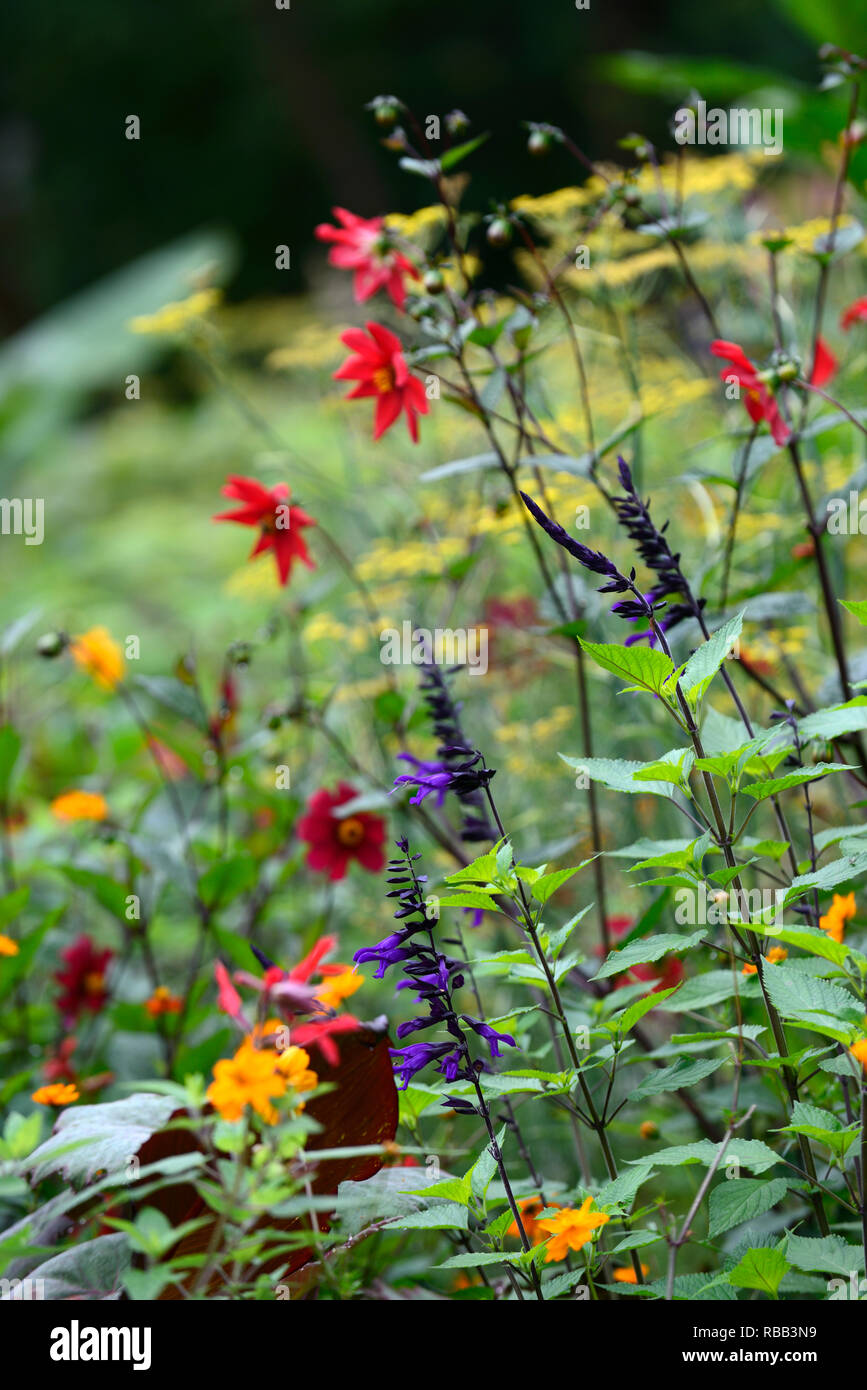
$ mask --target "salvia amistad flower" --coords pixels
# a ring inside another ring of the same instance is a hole
[[[334,379],[358,381],[358,385],[348,393],[348,399],[373,397],[376,401],[373,439],[377,440],[405,412],[410,438],[418,443],[418,415],[428,413],[428,402],[422,382],[410,373],[400,341],[393,332],[374,322],[367,322],[367,333],[355,327],[341,334],[341,340],[353,353],[334,374]]]
[[[405,277],[419,278],[418,272],[409,260],[395,249],[381,217],[364,219],[340,207],[333,207],[332,212],[340,225],[320,224],[314,231],[318,239],[332,244],[328,260],[334,267],[354,271],[353,288],[356,303],[362,303],[384,288],[397,308],[403,310],[406,300]]]
[[[305,861],[311,869],[326,873],[333,882],[345,877],[350,861],[354,859],[366,870],[377,874],[383,867],[386,858],[382,847],[385,837],[385,822],[378,816],[367,811],[341,817],[335,814],[338,808],[359,795],[355,788],[341,781],[333,792],[323,788],[317,791],[308,802],[306,814],[299,819],[296,829],[298,836],[310,845]]]
[[[696,600],[680,566],[680,554],[672,552],[665,534],[668,522],[658,529],[650,516],[649,503],[642,500],[635,487],[630,469],[623,458],[618,457],[618,466],[623,495],[613,497],[612,501],[619,521],[633,541],[644,564],[657,575],[657,583],[643,597],[655,609],[666,604],[664,613],[656,618],[656,626],[667,632],[688,617],[700,618],[705,599]],[[641,607],[624,602],[613,605],[612,611],[620,616],[641,619],[647,616]],[[657,635],[651,630],[631,635],[625,643],[629,646],[642,639],[648,639],[653,646]]]
[[[82,1012],[99,1013],[107,1002],[108,992],[105,977],[108,966],[113,957],[113,952],[108,948],[99,949],[88,935],[81,935],[73,944],[62,951],[60,956],[65,963],[64,970],[55,973],[55,978],[63,990],[57,1001],[57,1006],[67,1024],[75,1021]]]
[[[411,856],[406,838],[396,842],[402,856],[389,862],[389,897],[398,899],[395,917],[402,925],[376,945],[356,952],[355,962],[378,961],[377,978],[382,978],[392,965],[400,965],[405,978],[397,984],[397,991],[413,990],[416,1003],[425,1004],[427,1012],[400,1024],[397,1030],[399,1040],[437,1026],[449,1034],[449,1040],[413,1042],[390,1050],[396,1074],[404,1090],[415,1075],[433,1063],[447,1081],[474,1080],[485,1064],[472,1059],[463,1024],[487,1041],[492,1058],[500,1056],[499,1045],[516,1046],[512,1036],[495,1031],[486,1021],[456,1012],[451,995],[464,984],[462,963],[442,954],[435,945],[423,895],[426,877],[415,872],[414,863],[420,856]],[[465,1113],[475,1113],[475,1108],[447,1097],[447,1103]]]
[[[242,504],[238,509],[217,514],[212,519],[216,521],[228,521],[258,528],[260,535],[251,552],[251,559],[269,550],[274,552],[280,583],[285,586],[289,579],[294,561],[299,560],[309,568],[314,568],[302,533],[304,528],[317,524],[301,507],[289,505],[290,488],[285,484],[279,484],[270,490],[255,479],[231,474],[222,490],[223,495]]]
[[[442,805],[446,791],[451,790],[459,795],[478,790],[486,785],[494,775],[494,770],[478,766],[482,755],[476,751],[452,768],[441,762],[419,760],[407,753],[398,754],[398,759],[413,764],[417,770],[413,773],[401,774],[395,779],[392,791],[407,783],[416,787],[416,794],[410,798],[410,804],[421,804],[430,793],[437,793],[437,807]],[[465,749],[443,749],[447,753],[464,754]]]
[[[847,331],[855,324],[859,322],[867,322],[867,296],[862,296],[849,305],[841,316],[841,327]]]
[[[442,766],[451,773],[468,771],[467,761],[479,756],[467,741],[460,722],[460,704],[453,699],[449,685],[449,678],[457,668],[444,671],[433,663],[422,667],[420,684],[432,723],[433,731],[439,742],[437,753]],[[462,812],[461,839],[467,842],[494,841],[497,835],[488,817],[483,788],[494,774],[493,770],[485,770],[485,780],[478,777],[474,784],[470,777],[458,783],[453,781],[449,787],[460,803]]]

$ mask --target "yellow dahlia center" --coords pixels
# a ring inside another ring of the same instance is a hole
[[[102,992],[104,984],[104,975],[100,972],[90,972],[84,976],[84,985],[85,991],[89,994],[96,995]]]
[[[348,817],[340,822],[337,832],[339,843],[346,848],[355,848],[363,841],[365,833],[364,826],[361,820],[356,817]]]
[[[372,374],[372,381],[378,393],[385,394],[393,390],[395,385],[394,373],[391,367],[386,366],[376,369]]]

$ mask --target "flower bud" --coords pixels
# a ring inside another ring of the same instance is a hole
[[[426,293],[432,295],[441,294],[445,287],[445,281],[441,272],[437,269],[429,269],[425,274],[423,280],[423,285]]]
[[[68,644],[68,638],[64,633],[49,632],[41,636],[38,640],[36,646],[37,653],[42,657],[48,659],[54,658],[61,654]]]
[[[489,223],[486,234],[489,244],[495,247],[504,247],[510,245],[512,238],[512,229],[508,220],[502,217],[496,217]]]

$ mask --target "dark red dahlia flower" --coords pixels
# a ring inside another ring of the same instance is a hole
[[[62,992],[57,1001],[57,1005],[66,1023],[73,1023],[83,1011],[100,1012],[109,997],[104,975],[114,954],[109,948],[99,950],[89,936],[81,935],[72,945],[61,952],[61,957],[66,963],[65,969],[55,973],[55,978],[62,987]]]
[[[350,860],[355,859],[369,872],[379,872],[384,866],[385,858],[382,846],[385,838],[385,822],[369,811],[340,817],[335,814],[336,809],[359,795],[355,788],[341,781],[335,791],[319,789],[309,801],[306,814],[297,823],[297,835],[310,845],[305,861],[309,868],[325,873],[336,882],[345,876]]]

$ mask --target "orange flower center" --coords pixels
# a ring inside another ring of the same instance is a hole
[[[104,975],[100,972],[91,972],[84,976],[84,986],[86,993],[96,995],[102,992],[104,984]]]
[[[337,832],[337,837],[340,844],[346,848],[355,848],[362,842],[365,836],[365,829],[361,820],[356,817],[348,817],[340,822]]]
[[[395,386],[395,381],[393,369],[388,366],[383,366],[373,371],[371,379],[378,393],[385,394],[394,390]]]

